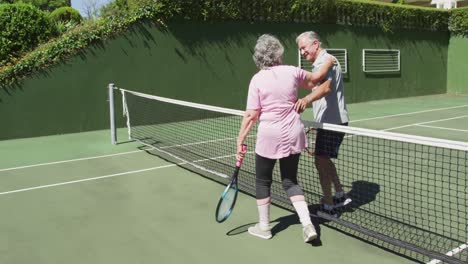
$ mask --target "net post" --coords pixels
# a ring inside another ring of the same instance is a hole
[[[112,83],[111,82],[108,86],[108,100],[109,104],[110,122],[111,142],[114,145],[118,144],[117,143],[117,137],[115,123],[114,94],[114,89],[116,89],[115,85]]]

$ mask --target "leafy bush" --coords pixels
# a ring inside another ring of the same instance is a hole
[[[106,18],[108,17],[123,16],[129,12],[129,8],[127,0],[114,0],[109,3],[101,8],[100,13],[102,17]]]
[[[60,35],[68,31],[73,29],[74,28],[78,25],[78,23],[72,20],[71,20],[67,22],[61,21],[56,22],[55,24],[57,31]]]
[[[465,8],[459,8],[452,11],[452,14],[450,20],[449,27],[450,31],[456,35],[465,36],[463,37],[468,37],[468,7],[463,7]]]
[[[436,31],[448,31],[448,21],[450,16],[450,12],[445,10],[440,10],[432,8],[424,8],[405,5],[400,5],[362,0],[339,0],[337,7],[337,18],[339,24],[359,26],[378,26],[385,32],[391,32],[396,29],[400,28],[411,29],[418,29]]]
[[[40,43],[44,42],[49,39],[56,32],[54,25],[49,19],[46,13],[31,5],[19,3],[21,4],[4,4],[0,5],[0,34],[0,66],[12,60],[16,57],[25,52],[30,50],[35,47]]]
[[[78,23],[80,23],[83,19],[79,12],[75,9],[71,7],[61,7],[57,9],[50,13],[50,19],[55,22],[61,21],[64,22],[72,21]]]
[[[72,5],[70,0],[0,0],[0,4],[5,3],[13,4],[17,3],[21,3],[30,4],[44,11],[52,11],[60,7],[68,6]]]

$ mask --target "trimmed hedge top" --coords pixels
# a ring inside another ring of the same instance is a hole
[[[50,13],[50,18],[54,21],[62,21],[64,22],[73,21],[77,23],[80,23],[83,19],[79,12],[75,9],[71,7],[61,7],[54,10],[54,11]]]
[[[463,7],[465,8],[461,8],[453,10],[449,22],[449,29],[453,34],[465,37],[468,37],[468,7]]]
[[[468,8],[463,8],[452,11],[424,8],[358,0],[178,0],[156,0],[149,5],[145,6],[130,14],[118,17],[107,17],[81,25],[57,39],[39,47],[25,56],[16,65],[6,65],[0,68],[0,87],[6,87],[11,86],[26,76],[76,54],[82,49],[95,42],[115,36],[126,30],[133,24],[144,21],[151,21],[164,28],[166,22],[181,20],[213,22],[226,21],[275,22],[290,22],[327,23],[358,26],[378,26],[385,32],[391,32],[396,29],[417,29],[437,31],[450,31],[455,35],[468,36]]]

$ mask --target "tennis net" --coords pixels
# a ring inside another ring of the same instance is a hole
[[[324,224],[368,242],[418,261],[437,263],[467,263],[468,259],[468,212],[467,191],[468,143],[357,128],[307,122],[309,142],[314,142],[318,129],[346,133],[337,158],[334,162],[341,181],[352,201],[337,217],[320,214]],[[129,137],[181,161],[189,167],[194,166],[197,170],[218,181],[223,181],[233,172],[237,135],[242,119],[243,111],[204,105],[171,99],[121,89],[124,110],[126,114]],[[305,153],[301,156],[298,179],[305,192],[312,214],[316,216],[322,194],[318,175],[314,165],[314,157]],[[254,195],[255,178],[254,156],[256,128],[253,128],[246,143],[249,147],[239,178],[241,190]],[[289,209],[293,209],[282,189],[278,166],[275,167],[272,194],[276,204]]]

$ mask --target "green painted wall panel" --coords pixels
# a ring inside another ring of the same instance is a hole
[[[468,92],[468,52],[468,37],[462,37],[452,36],[450,39],[448,56],[448,60],[447,87],[447,92],[455,94],[467,94]]]
[[[348,48],[349,70],[345,82],[346,96],[349,103],[380,99],[440,93],[446,93],[448,36],[444,33],[407,31],[384,34],[377,29],[344,27],[335,25],[292,24],[261,24],[239,23],[206,24],[193,22],[172,24],[166,29],[162,30],[149,24],[137,25],[121,36],[93,46],[67,61],[25,80],[15,88],[0,91],[0,117],[7,126],[0,131],[0,139],[18,138],[104,129],[109,126],[106,87],[111,81],[119,87],[184,100],[239,109],[244,109],[248,84],[252,75],[257,71],[251,57],[255,41],[260,34],[273,33],[283,41],[286,50],[284,63],[297,65],[298,58],[295,37],[304,30],[315,30],[321,34],[325,45],[334,48]],[[402,56],[402,73],[388,75],[366,74],[362,72],[361,59],[361,48],[385,48],[400,49]],[[117,108],[118,122],[122,126],[121,108]]]

